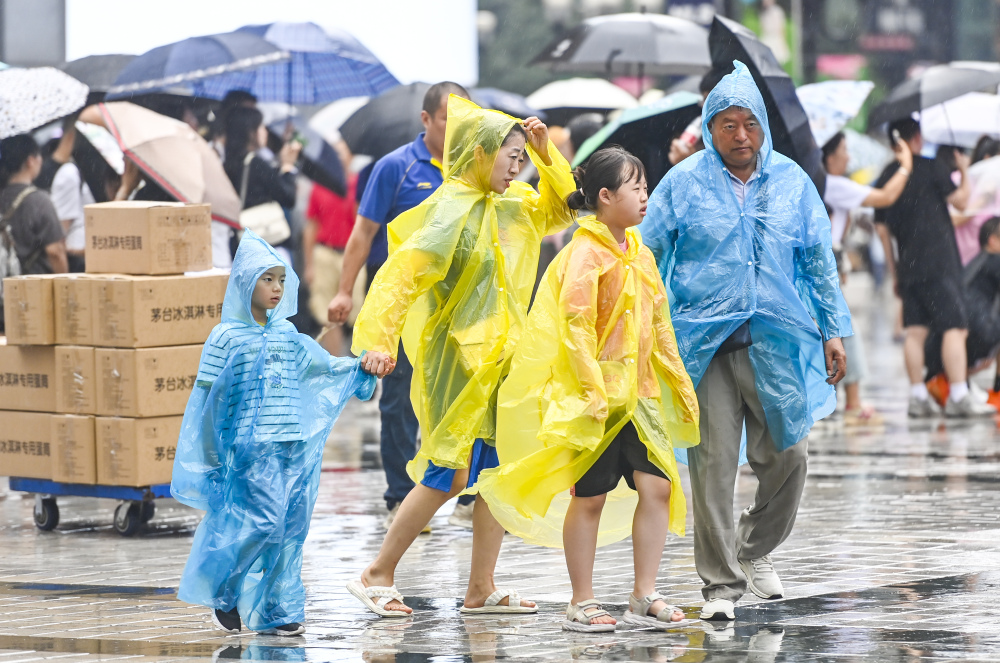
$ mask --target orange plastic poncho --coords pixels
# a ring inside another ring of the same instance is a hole
[[[574,217],[564,200],[576,187],[568,164],[550,141],[548,166],[528,145],[528,154],[541,176],[538,193],[527,183],[514,181],[503,195],[492,192],[488,183],[493,163],[505,137],[519,120],[498,111],[487,110],[454,95],[449,98],[444,157],[444,183],[426,201],[397,217],[388,227],[390,257],[378,273],[358,317],[354,332],[353,351],[372,350],[396,356],[400,336],[414,368],[410,396],[420,423],[422,443],[415,459],[408,465],[408,474],[419,483],[431,461],[439,467],[466,468],[475,439],[494,440],[496,390],[520,337],[536,274],[541,240],[546,235],[569,226]]]
[[[653,257],[636,230],[627,230],[628,246],[624,254],[606,226],[591,216],[582,218],[572,241],[556,258],[544,276],[509,374],[499,392],[497,443],[500,467],[481,472],[477,486],[497,520],[510,532],[533,544],[562,548],[562,526],[573,485],[586,473],[630,419],[648,450],[648,458],[671,480],[670,531],[684,535],[686,508],[673,450],[699,444],[698,407],[695,391],[677,350],[666,293]],[[630,535],[637,495],[623,482],[609,495],[601,518],[598,545],[613,543]]]

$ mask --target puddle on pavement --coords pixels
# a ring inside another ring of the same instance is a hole
[[[84,596],[99,598],[163,599],[175,599],[177,588],[167,587],[128,586],[72,584],[17,582],[0,582],[0,594],[37,595],[53,598]]]

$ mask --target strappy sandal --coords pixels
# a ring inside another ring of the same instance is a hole
[[[403,604],[404,598],[398,591],[394,585],[390,587],[378,586],[365,587],[361,581],[356,580],[347,584],[348,591],[357,598],[372,612],[382,617],[409,617],[413,613],[408,613],[401,610],[392,610],[384,608],[388,603],[395,600]]]
[[[466,615],[485,614],[528,614],[537,613],[538,606],[522,606],[520,594],[515,590],[509,590],[500,588],[495,591],[487,598],[482,607],[470,608],[463,605],[460,609],[461,613]],[[508,602],[505,606],[499,602],[508,597]]]
[[[596,624],[592,623],[595,618],[606,616],[612,616],[602,606],[601,602],[595,598],[584,600],[577,604],[568,604],[566,618],[562,625],[563,630],[588,633],[609,632],[615,631],[617,625],[604,623]]]
[[[655,592],[641,599],[637,599],[630,593],[629,598],[629,610],[624,613],[623,620],[627,623],[633,625],[665,629],[683,625],[687,620],[672,621],[671,616],[675,611],[682,612],[679,608],[668,604],[654,616],[649,614],[650,607],[657,601],[662,601],[666,604],[666,599],[659,592]]]

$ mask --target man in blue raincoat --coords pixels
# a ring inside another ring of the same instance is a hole
[[[246,229],[236,253],[222,309],[222,319],[204,345],[195,385],[185,411],[172,476],[171,493],[179,502],[207,512],[197,530],[177,595],[182,601],[209,607],[216,627],[233,634],[245,625],[253,631],[291,637],[303,633],[305,590],[300,577],[303,547],[318,492],[323,449],[334,422],[352,395],[367,400],[374,391],[376,378],[361,371],[358,359],[333,357],[312,339],[297,332],[287,318],[297,311],[298,280],[293,270],[258,236]]]
[[[799,165],[773,150],[764,102],[748,68],[736,61],[734,70],[711,91],[704,106],[703,127],[706,149],[673,167],[650,197],[648,217],[640,227],[644,241],[655,255],[671,300],[671,312],[680,353],[695,385],[701,411],[701,445],[687,451],[693,493],[696,567],[705,584],[702,619],[733,619],[734,603],[749,589],[763,598],[779,598],[784,592],[769,555],[792,530],[806,475],[806,438],[813,423],[835,410],[835,384],[843,377],[847,361],[840,338],[851,334],[850,316],[841,293],[832,250],[829,217],[814,185]],[[755,498],[735,529],[732,517],[734,487],[745,430],[745,454],[760,483]]]

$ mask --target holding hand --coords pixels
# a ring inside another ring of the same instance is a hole
[[[360,359],[362,369],[368,373],[379,378],[383,378],[394,370],[396,362],[389,355],[375,351],[367,351]]]
[[[533,116],[526,119],[522,125],[528,135],[528,141],[532,148],[542,159],[546,165],[551,165],[548,151],[549,141],[549,134],[547,126],[540,120]]]

